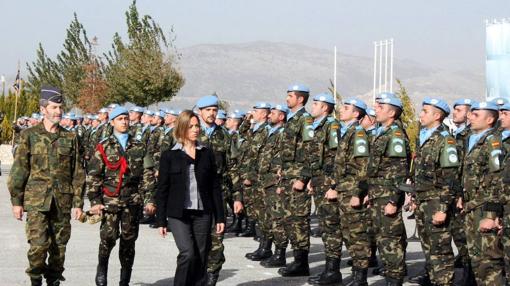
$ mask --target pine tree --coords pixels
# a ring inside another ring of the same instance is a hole
[[[414,154],[416,145],[416,139],[418,135],[419,131],[419,123],[417,119],[414,107],[410,98],[408,94],[407,90],[399,79],[396,79],[398,86],[399,84],[399,89],[397,92],[397,96],[401,99],[403,107],[403,113],[401,117],[402,122],[410,141],[411,150]]]
[[[154,103],[171,99],[184,84],[184,79],[180,72],[175,65],[177,59],[173,44],[174,39],[167,40],[160,26],[149,15],[140,16],[136,7],[136,1],[133,1],[126,13],[128,36],[128,41],[124,43],[118,34],[114,34],[113,45],[113,50],[105,55],[108,64],[105,69],[108,88],[108,99],[107,103],[112,102],[123,103],[128,101],[137,105],[148,106]]]

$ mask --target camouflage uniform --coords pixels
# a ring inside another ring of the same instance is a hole
[[[501,196],[501,202],[503,206],[503,213],[502,224],[503,228],[502,243],[504,251],[504,256],[505,270],[507,285],[510,280],[510,189],[509,185],[510,181],[510,137],[502,136],[503,147],[505,151],[504,168],[503,182],[502,187],[503,193]]]
[[[402,207],[404,200],[404,194],[398,190],[397,186],[405,181],[408,176],[410,159],[409,140],[400,126],[394,122],[391,126],[385,127],[379,127],[378,134],[373,137],[370,146],[370,158],[367,172],[368,176],[369,196],[373,209],[371,213],[372,221],[380,255],[382,261],[385,269],[385,274],[387,278],[398,281],[401,285],[405,272],[405,263],[404,259],[405,253],[404,243],[405,233],[405,229],[402,216]],[[389,203],[396,205],[397,209],[395,215],[391,216],[384,215],[384,208]]]
[[[469,265],[469,256],[467,246],[466,238],[466,234],[464,230],[464,215],[454,204],[453,211],[453,217],[451,221],[450,230],[456,247],[457,247],[460,258],[463,265]],[[459,180],[459,185],[461,184],[462,170],[462,164],[464,155],[464,151],[466,148],[468,135],[469,137],[470,130],[469,126],[467,126],[461,130],[454,132],[454,136],[457,143],[457,147],[459,158],[461,165],[459,168],[458,176]],[[462,188],[460,185],[455,191],[455,197],[457,198],[462,197]]]
[[[198,140],[212,150],[214,154],[216,163],[218,175],[221,181],[223,181],[223,177],[226,171],[227,161],[227,152],[230,147],[229,135],[221,126],[214,126],[210,134],[207,134],[203,127],[202,129]],[[211,240],[212,246],[208,258],[208,272],[218,274],[221,269],[223,264],[225,261],[223,239],[225,234],[217,234],[215,230],[215,222],[212,223]],[[224,209],[226,205],[224,201]]]
[[[484,233],[479,232],[479,224],[482,219],[486,218],[490,218],[494,219],[501,216],[500,190],[501,182],[501,170],[500,159],[503,155],[501,140],[500,135],[493,129],[489,129],[469,151],[466,148],[463,165],[464,208],[466,212],[465,223],[465,229],[469,254],[472,266],[478,285],[504,285],[503,268],[503,251],[500,239],[496,231],[492,231]]]
[[[353,260],[353,270],[358,271],[365,271],[368,267],[371,252],[368,234],[368,228],[370,224],[370,213],[366,207],[362,203],[367,194],[366,188],[362,189],[359,186],[359,182],[366,180],[369,157],[369,143],[366,131],[360,126],[358,122],[355,122],[349,126],[343,135],[339,133],[339,144],[336,155],[335,160],[336,171],[334,179],[338,193],[338,199],[340,207],[340,212],[342,235],[346,243],[347,248]],[[351,207],[350,201],[352,197],[358,197],[360,200],[360,208],[355,208]]]
[[[152,158],[147,155],[145,145],[130,135],[124,151],[114,134],[99,143],[94,154],[89,163],[89,172],[87,178],[87,194],[92,207],[102,203],[105,207],[100,229],[99,262],[107,265],[110,253],[120,236],[120,245],[119,254],[122,270],[131,273],[135,255],[135,242],[138,236],[139,222],[143,205],[149,203],[154,203],[154,194],[155,188],[154,183]],[[101,145],[103,149],[105,158],[99,149]],[[123,171],[123,163],[125,163],[126,171]]]
[[[19,146],[16,151],[13,164],[8,181],[8,186],[11,196],[12,206],[22,206],[27,213],[26,234],[30,247],[28,253],[29,266],[25,272],[33,279],[39,280],[43,274],[48,281],[64,280],[63,275],[66,246],[71,234],[70,214],[71,208],[83,208],[83,183],[85,178],[83,169],[80,164],[77,137],[59,126],[57,133],[50,133],[45,130],[44,125],[41,123],[23,131],[20,136]],[[45,262],[49,253],[48,263]]]
[[[171,128],[165,127],[159,139],[158,145],[159,147],[154,154],[154,161],[156,168],[156,170],[159,170],[159,167],[161,155],[164,151],[171,149],[175,144],[175,140],[173,136],[173,128]]]
[[[447,127],[440,125],[425,142],[420,143],[418,138],[416,145],[416,156],[414,160],[414,181],[416,188],[416,222],[426,261],[426,269],[431,281],[435,285],[452,285],[454,272],[454,256],[452,246],[452,237],[450,231],[450,225],[453,212],[451,208],[454,195],[453,186],[458,185],[458,168],[460,164],[455,140],[448,132]],[[447,214],[446,221],[440,225],[432,224],[433,216],[438,210]]]

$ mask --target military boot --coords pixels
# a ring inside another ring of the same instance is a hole
[[[131,276],[132,272],[132,268],[121,268],[121,270],[119,286],[129,286]]]
[[[353,268],[352,273],[352,278],[353,280],[346,286],[368,286],[367,279],[367,275],[368,269],[365,269]]]
[[[423,270],[418,274],[415,276],[409,278],[409,282],[415,283],[424,286],[428,286],[432,285],[430,278],[426,269],[424,270]]]
[[[402,283],[402,279],[398,279],[387,277],[385,278],[386,282],[386,286],[400,286],[404,285]]]
[[[251,258],[252,261],[259,261],[267,259],[271,257],[272,257],[273,254],[271,249],[272,245],[272,239],[262,238],[261,241],[262,248],[261,249],[258,253],[254,254]]]
[[[285,267],[278,270],[278,272],[281,276],[286,277],[309,276],[308,252],[309,250],[294,250],[294,261],[290,264]]]
[[[261,240],[258,247],[255,251],[247,253],[245,255],[246,258],[251,260],[254,255],[256,255],[262,251],[263,247],[263,245],[264,241],[262,240]]]
[[[273,255],[269,258],[260,262],[260,265],[266,268],[286,267],[286,249],[284,248],[276,248],[275,251],[274,255]]]
[[[31,278],[31,286],[42,286],[42,278]]]
[[[340,272],[340,258],[334,258],[326,257],[326,264],[325,269],[318,277],[318,279],[309,279],[308,283],[316,285],[342,285],[342,276]]]
[[[219,272],[208,272],[207,286],[215,286],[218,280],[219,276]]]
[[[239,234],[238,236],[241,237],[254,237],[255,235],[255,227],[256,221],[251,219],[248,219],[247,225],[245,231]]]
[[[108,263],[109,257],[104,257],[100,256],[99,258],[99,262],[97,268],[95,280],[96,286],[105,286],[107,285],[107,281]]]
[[[377,247],[376,245],[372,245],[371,248],[371,257],[369,259],[369,268],[378,267],[377,252]]]

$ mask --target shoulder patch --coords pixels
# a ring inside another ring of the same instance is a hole
[[[335,122],[336,120],[334,117],[330,116],[327,117],[327,122],[332,123],[330,122]]]
[[[446,137],[450,135],[450,133],[448,131],[444,130],[439,133],[444,137]]]

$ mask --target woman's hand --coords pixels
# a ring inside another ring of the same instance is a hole
[[[167,233],[167,228],[165,227],[159,227],[158,230],[160,235],[164,238],[166,237]]]
[[[216,226],[216,233],[218,234],[222,234],[224,232],[225,224],[223,223],[217,223]]]

